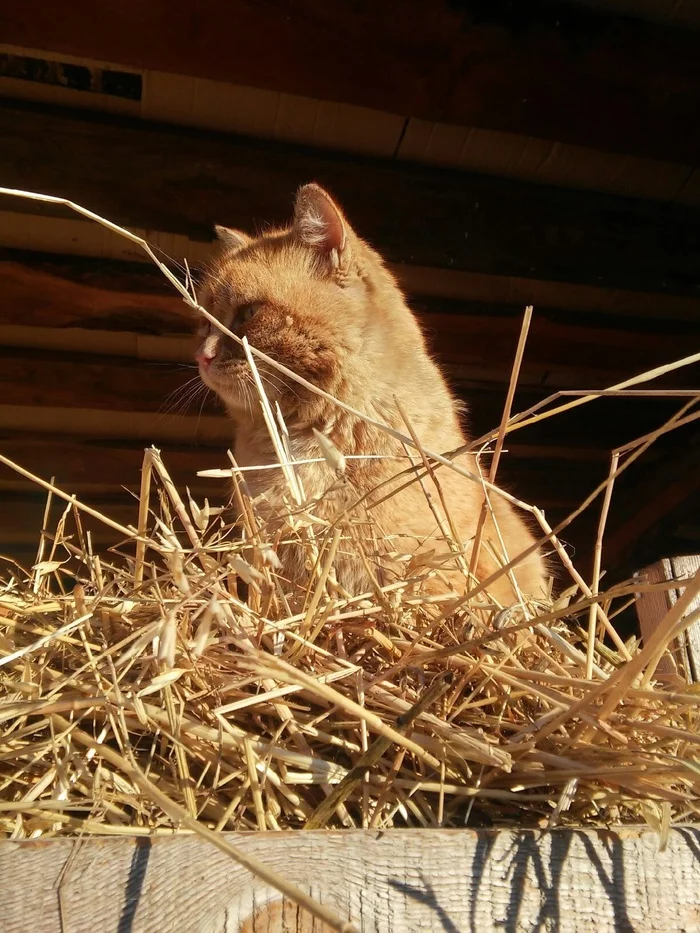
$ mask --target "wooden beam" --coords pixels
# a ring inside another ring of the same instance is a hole
[[[22,550],[34,545],[38,546],[43,526],[46,496],[15,494],[11,496],[0,494],[0,550],[6,556],[14,557],[15,549]],[[131,526],[136,527],[138,522],[138,501],[126,493],[106,498],[90,496],[80,500],[99,511],[108,518],[126,527]],[[103,551],[124,541],[124,536],[92,516],[84,513],[81,516],[81,526],[85,532],[89,531],[96,547]],[[55,532],[58,521],[66,507],[66,503],[54,498],[50,517],[45,529],[51,536]],[[74,545],[79,546],[75,522],[70,517],[66,527],[66,534]]]
[[[188,402],[186,382],[196,376],[195,370],[179,368],[169,363],[143,361],[126,358],[17,349],[0,351],[0,430],[64,432],[68,435],[156,443],[227,444],[232,436],[231,425],[213,394]],[[514,442],[530,445],[589,447],[607,451],[657,427],[677,409],[679,401],[672,398],[606,398],[526,428],[513,435]],[[467,404],[471,434],[478,437],[495,429],[501,417],[504,395],[503,381],[471,378],[463,372],[461,382],[454,383]],[[516,392],[514,412],[526,410],[552,393],[548,386],[523,386]]]
[[[4,0],[0,25],[3,40],[14,45],[58,51],[146,69],[173,72],[370,107],[404,115],[568,142],[611,151],[696,164],[700,156],[700,130],[691,116],[700,104],[700,39],[676,29],[558,3],[513,4],[419,0],[407,6],[400,0],[360,7],[349,0],[298,0],[292,13],[269,4],[253,4],[238,0],[205,0],[196,8],[175,8],[165,0],[153,0],[136,14],[126,17],[118,0],[102,0],[98,17],[88,0],[75,0],[57,23],[40,0]]]
[[[129,412],[153,412],[155,416],[150,419],[154,436],[158,436],[161,426],[158,421],[166,422],[176,415],[187,413],[223,417],[223,412],[213,393],[205,393],[195,367],[164,361],[145,361],[101,355],[31,350],[0,350],[0,388],[2,404],[40,407],[85,408]],[[189,405],[179,401],[181,393],[192,379],[192,388],[198,388],[197,404]]]
[[[657,834],[629,827],[618,833],[600,830],[556,830],[542,833],[523,830],[445,830],[337,831],[225,834],[233,843],[303,889],[362,932],[439,930],[484,933],[551,928],[560,933],[599,933],[612,930],[657,933],[695,929],[700,908],[700,829],[688,827],[671,829],[667,847],[660,852]],[[87,836],[78,841],[66,838],[0,842],[0,869],[3,879],[3,914],[6,930],[54,933],[69,916],[71,933],[93,933],[97,914],[102,933],[113,933],[128,928],[139,933],[158,933],[165,929],[282,933],[291,929],[304,933],[330,930],[296,908],[206,841],[190,836],[98,838]]]
[[[351,221],[391,262],[463,272],[648,291],[700,298],[700,210],[475,176],[459,172],[320,153],[296,147],[183,130],[147,127],[137,122],[15,106],[2,109],[0,127],[4,142],[0,158],[0,170],[5,184],[70,197],[120,223],[208,240],[215,221],[250,228],[257,223],[285,221],[289,217],[294,190],[312,178],[329,186],[346,206]],[[14,202],[11,209],[28,210],[27,203]]]
[[[556,385],[563,388],[594,388],[613,385],[634,375],[683,357],[687,353],[688,341],[700,341],[700,323],[659,321],[654,323],[627,318],[576,315],[560,310],[537,308],[531,322],[521,376],[521,385]],[[435,352],[444,362],[486,371],[492,368],[504,381],[508,380],[522,319],[522,311],[519,307],[476,303],[441,302],[435,300],[411,302],[419,312],[421,322]],[[674,387],[694,387],[700,384],[700,365],[676,372],[671,380]]]
[[[143,461],[143,446],[92,439],[83,441],[57,434],[15,434],[0,433],[0,446],[4,455],[43,480],[55,479],[56,485],[67,493],[72,494],[124,524],[136,521],[141,466]],[[0,465],[0,550],[15,557],[27,546],[37,544],[43,520],[47,492],[4,465]],[[199,447],[170,443],[161,448],[166,467],[179,489],[189,488],[195,500],[200,503],[208,497],[212,505],[224,505],[229,499],[229,484],[224,480],[203,479],[197,476],[198,470],[222,468],[226,465],[225,446]],[[89,517],[85,525],[94,532],[95,543],[101,547],[114,544],[118,537],[112,530]],[[52,528],[64,505],[55,497],[52,512]]]
[[[168,415],[159,416],[152,411],[124,411],[105,405],[101,408],[18,405],[0,404],[0,432],[33,432],[48,433],[59,431],[69,436],[114,440],[139,441],[146,445],[162,445],[170,442],[211,445],[218,442],[224,449],[230,444],[231,434],[230,421],[224,417]]]
[[[660,536],[673,530],[672,525],[677,525],[700,504],[700,439],[689,427],[678,431],[679,439],[683,438],[683,449],[675,456],[666,457],[663,463],[634,472],[628,479],[621,495],[614,496],[604,544],[605,565],[612,569],[621,564],[628,568],[641,566],[662,558],[664,543]]]
[[[673,589],[639,593],[635,605],[643,638],[648,640],[663,621],[667,613],[684,593],[683,583],[700,571],[700,555],[691,555],[663,559],[639,572],[640,580],[656,583],[678,581],[678,586]],[[661,658],[658,669],[660,675],[681,675],[690,683],[700,683],[700,620],[693,623],[675,640],[668,653]],[[700,608],[700,596],[689,608],[684,619]]]
[[[23,491],[10,494],[0,491],[0,552],[11,557],[38,545],[42,529],[53,537],[59,520],[67,507],[67,503],[57,497],[53,497],[48,522],[44,524],[47,493],[30,493]],[[96,510],[107,518],[126,527],[137,527],[139,510],[137,482],[131,484],[131,491],[116,486],[106,493],[87,490],[78,496],[80,502]],[[82,531],[89,531],[96,549],[105,550],[125,541],[124,536],[97,518],[79,509]],[[211,506],[225,508],[230,501],[229,488],[224,481],[203,481],[196,479],[190,491],[195,501],[201,506],[207,497]],[[79,542],[76,524],[71,515],[65,527],[65,532],[76,546]],[[151,504],[157,515],[158,503],[155,493]],[[184,531],[175,516],[174,524],[175,530]],[[156,521],[150,519],[149,527],[152,531]],[[185,496],[184,486],[180,489]],[[61,484],[63,491],[69,491]]]
[[[118,442],[106,440],[71,438],[62,433],[37,432],[25,433],[3,431],[0,435],[0,448],[5,456],[36,475],[47,480],[54,475],[59,486],[69,493],[84,490],[106,489],[116,492],[123,488],[138,491],[145,444]],[[197,478],[197,470],[224,468],[226,464],[226,443],[199,446],[170,442],[160,448],[167,468],[178,486],[205,486],[213,492],[219,490],[221,496],[228,495],[226,480],[205,480]],[[19,475],[0,463],[0,484],[4,489],[11,483],[20,481]],[[24,479],[18,488],[40,491]]]
[[[700,320],[700,298],[511,276],[505,276],[388,262],[388,267],[408,296],[517,306],[519,314],[528,303],[543,308],[594,315],[612,315],[637,319],[664,319],[695,324]],[[97,237],[94,222],[76,219],[74,215],[60,217],[44,213],[27,213],[26,202],[8,198],[3,203],[24,206],[24,211],[0,210],[0,244],[9,252],[24,253],[28,250],[52,255],[61,254],[122,262],[149,267],[152,263],[143,252],[131,248],[130,242],[101,228]],[[148,238],[155,251],[182,263],[185,259],[194,270],[208,262],[215,248],[215,244],[149,228],[135,231]]]
[[[194,317],[157,269],[143,264],[0,250],[0,346],[129,357],[147,360],[192,362]],[[607,386],[684,355],[690,341],[700,340],[700,305],[698,301],[698,321],[652,320],[601,314],[582,314],[561,309],[537,308],[531,327],[521,379],[522,385],[555,385],[568,388]],[[410,299],[440,360],[465,370],[452,372],[457,381],[508,381],[523,310],[517,303],[451,300],[418,296]],[[700,366],[679,371],[672,379],[675,387],[697,385]]]
[[[75,256],[50,256],[18,250],[0,249],[0,321],[4,324],[61,328],[77,326],[89,329],[128,331],[140,334],[192,333],[194,327],[194,315],[156,268],[142,263],[106,261]]]

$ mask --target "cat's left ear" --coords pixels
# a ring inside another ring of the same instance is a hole
[[[226,249],[237,250],[245,248],[251,241],[250,237],[241,231],[236,230],[219,225],[215,225],[215,232],[218,240],[223,244]]]
[[[349,255],[349,228],[340,209],[326,191],[316,184],[307,184],[298,191],[295,203],[293,231],[296,237],[301,243],[328,257],[336,268],[346,266]]]

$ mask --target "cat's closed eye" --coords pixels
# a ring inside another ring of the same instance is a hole
[[[245,304],[238,307],[235,315],[236,323],[243,324],[248,322],[262,306],[262,302],[251,302],[246,304]]]

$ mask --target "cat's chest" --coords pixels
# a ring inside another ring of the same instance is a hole
[[[237,431],[234,455],[239,466],[245,468],[245,476],[249,490],[254,497],[262,495],[276,503],[282,501],[307,501],[323,494],[332,481],[333,477],[311,433],[296,432],[280,435],[278,443],[274,443],[266,431]]]

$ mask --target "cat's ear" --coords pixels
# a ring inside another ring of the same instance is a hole
[[[295,202],[293,230],[296,237],[301,243],[333,258],[336,264],[340,264],[348,249],[348,227],[341,211],[327,192],[315,184],[307,184],[298,191]]]
[[[226,248],[234,250],[241,249],[248,245],[252,240],[243,232],[219,225],[215,225],[215,232],[218,239]]]

